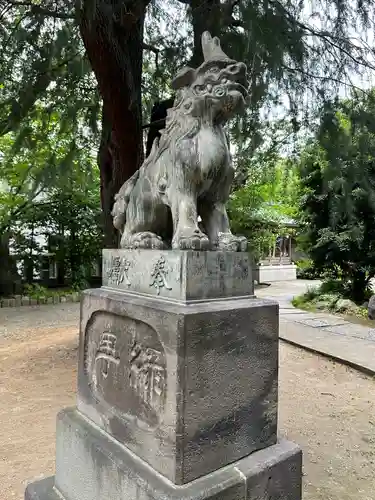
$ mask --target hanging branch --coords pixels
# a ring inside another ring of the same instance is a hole
[[[75,19],[74,13],[65,13],[54,10],[48,9],[35,4],[30,1],[16,0],[6,0],[11,6],[18,7],[26,7],[30,8],[30,14],[35,15],[42,15],[59,19],[67,20],[71,19]]]
[[[154,53],[155,55],[155,63],[157,70],[159,67],[159,62],[158,57],[159,59],[160,50],[153,46],[149,44],[143,42],[143,50],[146,50]]]

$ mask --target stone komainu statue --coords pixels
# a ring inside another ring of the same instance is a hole
[[[172,86],[176,93],[174,105],[168,112],[166,126],[159,139],[155,140],[150,154],[141,167],[121,188],[116,196],[112,213],[114,225],[121,233],[120,248],[164,248],[201,250],[220,249],[243,252],[246,248],[246,238],[234,236],[231,232],[225,206],[228,199],[234,174],[228,140],[223,128],[228,119],[244,108],[247,92],[246,65],[228,58],[222,50],[218,39],[205,32],[202,36],[204,63],[197,69],[186,67],[173,79]],[[198,226],[199,215],[202,221]]]

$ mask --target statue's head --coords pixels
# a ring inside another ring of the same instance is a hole
[[[187,67],[180,71],[172,82],[172,86],[177,92],[176,105],[183,99],[185,110],[196,116],[209,112],[215,121],[225,121],[229,119],[235,114],[242,111],[246,102],[248,82],[246,76],[247,69],[244,63],[232,60],[224,53],[220,46],[220,40],[216,37],[212,38],[209,32],[204,32],[202,36],[202,45],[204,61],[197,69]]]

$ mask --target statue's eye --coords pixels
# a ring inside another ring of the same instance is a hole
[[[219,68],[215,66],[211,68],[210,71],[212,73],[217,73],[219,72]]]
[[[225,95],[225,89],[223,87],[219,86],[217,86],[214,91],[214,95],[218,97],[221,97]]]
[[[237,69],[237,65],[230,65],[228,68],[229,71],[233,73],[237,71],[238,67]]]

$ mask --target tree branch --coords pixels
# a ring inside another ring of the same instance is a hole
[[[285,7],[279,0],[268,0],[270,4],[274,6],[278,10],[292,23],[294,23],[303,31],[305,36],[309,34],[318,38],[335,48],[348,57],[357,65],[372,69],[375,69],[373,65],[367,61],[359,59],[349,52],[350,51],[338,43],[337,43],[341,38],[325,30],[317,30],[312,27],[297,20]],[[352,48],[353,47],[357,49],[359,48],[352,44]]]
[[[46,90],[54,76],[54,72],[57,71],[80,53],[82,51],[78,51],[68,58],[65,59],[55,66],[46,70],[36,67],[34,68],[39,70],[36,80],[32,82],[25,88],[21,90],[18,96],[18,101],[16,98],[12,98],[9,103],[12,109],[6,119],[0,121],[0,137],[15,129],[27,115],[34,105],[37,100]],[[48,66],[48,60],[43,61],[43,66]]]
[[[359,91],[364,94],[368,95],[370,93],[364,89],[357,86],[351,82],[346,82],[343,80],[327,75],[328,76],[319,75],[306,71],[297,68],[293,68],[282,63],[282,67],[286,70],[291,72],[298,73],[307,77],[310,78],[327,82],[333,82],[345,86],[353,88]]]
[[[244,27],[244,25],[243,21],[234,19],[235,18],[231,18],[230,25],[230,26],[235,27]]]
[[[36,15],[34,14],[38,14],[59,19],[67,20],[76,18],[74,14],[64,13],[57,11],[51,10],[47,8],[44,8],[39,5],[34,4],[30,1],[16,0],[6,0],[11,6],[16,7],[22,7],[22,6],[30,8],[30,13]]]
[[[239,4],[241,0],[228,0],[225,2],[225,6],[230,9],[231,9],[232,12],[233,8]]]
[[[143,50],[145,50],[153,52],[155,55],[155,64],[158,69],[158,61],[160,50],[153,46],[149,44],[143,42],[142,46]]]

